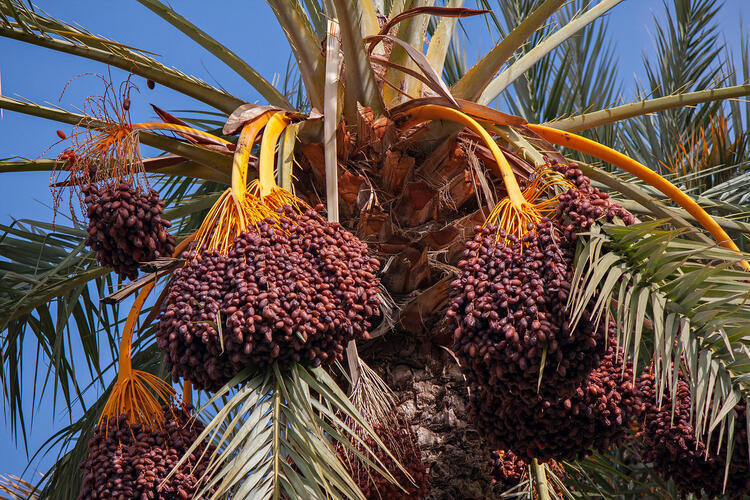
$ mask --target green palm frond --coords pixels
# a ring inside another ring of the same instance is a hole
[[[581,9],[560,28],[536,45],[491,81],[484,90],[478,99],[479,104],[488,105],[510,85],[557,47],[566,42],[574,35],[599,18],[623,0],[603,0],[587,10]]]
[[[0,241],[0,328],[6,332],[0,342],[3,363],[0,367],[3,395],[13,435],[21,434],[26,441],[26,420],[21,402],[24,388],[40,388],[39,399],[51,389],[56,397],[60,393],[69,409],[82,394],[77,380],[83,375],[73,353],[82,347],[84,362],[91,376],[101,374],[100,357],[101,346],[96,337],[100,327],[114,337],[112,320],[108,315],[99,313],[97,296],[110,286],[109,271],[97,266],[90,252],[83,250],[83,230],[59,227],[54,232],[51,225],[26,221],[17,221],[10,226],[1,227],[4,233]],[[23,379],[23,360],[29,358],[24,349],[36,344],[38,361],[34,370],[35,376],[33,385]],[[29,342],[28,334],[33,336],[33,342]]]
[[[650,465],[644,464],[639,460],[638,453],[634,447],[634,443],[629,443],[621,447],[614,449],[604,454],[596,453],[578,462],[567,462],[563,464],[566,472],[565,483],[573,493],[571,497],[580,499],[593,498],[619,498],[623,500],[635,500],[643,498],[679,498],[679,493],[673,483],[666,481],[659,477]]]
[[[615,99],[621,88],[617,74],[617,60],[607,34],[608,26],[607,18],[585,27],[578,33],[566,39],[559,50],[547,54],[512,83],[504,99],[510,111],[532,122],[540,123],[592,109],[596,110],[609,106]],[[566,25],[583,10],[588,2],[576,0],[558,11],[551,22],[534,32],[516,54],[519,59],[525,57],[554,33],[556,25]],[[496,20],[496,27],[503,33],[527,19],[539,2],[530,0],[517,0],[499,4],[502,21]],[[609,76],[602,78],[602,74]]]
[[[284,96],[269,82],[236,54],[173,10],[157,0],[139,0],[140,3],[154,12],[202,46],[232,69],[258,91],[265,100],[271,105],[289,109],[291,106]]]
[[[92,34],[79,27],[54,18],[39,10],[28,7],[20,0],[2,0],[0,4],[0,36],[83,57],[114,66],[152,80],[223,111],[228,114],[241,105],[243,101],[196,78],[160,63],[146,52]]]
[[[273,369],[254,376],[247,369],[213,395],[201,412],[226,395],[239,383],[246,380],[207,424],[197,443],[207,439],[217,450],[202,459],[209,461],[200,496],[210,494],[210,498],[222,498],[227,495],[239,498],[354,498],[365,499],[336,452],[336,446],[344,447],[392,481],[394,476],[387,472],[360,435],[345,422],[352,422],[379,446],[385,448],[370,425],[359,413],[330,376],[322,368],[310,369],[297,365],[281,370],[276,364]]]
[[[653,354],[651,366],[658,384],[658,401],[666,393],[674,395],[677,379],[676,369],[681,365],[690,384],[696,433],[699,440],[719,426],[722,430],[732,425],[733,415],[729,410],[742,398],[750,394],[750,378],[746,375],[750,365],[749,341],[750,295],[746,282],[748,274],[734,266],[745,256],[717,246],[684,239],[685,230],[664,229],[664,220],[624,227],[613,225],[595,226],[577,257],[569,301],[572,324],[581,318],[585,304],[595,301],[592,317],[605,322],[611,314],[617,319],[616,339],[636,366]],[[644,330],[650,330],[652,335],[646,338]]]
[[[713,0],[665,0],[666,22],[654,18],[656,53],[655,60],[644,59],[647,80],[646,87],[639,92],[648,97],[663,97],[678,93],[714,88],[721,84],[722,79],[721,48],[718,42],[719,33],[716,18],[720,6]],[[623,145],[628,154],[642,163],[656,168],[669,163],[669,155],[677,153],[687,132],[711,125],[709,121],[718,109],[719,103],[711,103],[693,107],[683,107],[631,120],[624,126]]]
[[[268,0],[270,5],[279,23],[283,29],[296,60],[299,73],[304,85],[310,105],[319,110],[323,108],[323,93],[325,74],[325,61],[320,49],[318,37],[307,14],[298,0]]]

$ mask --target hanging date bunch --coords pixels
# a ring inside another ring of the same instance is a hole
[[[593,187],[577,166],[550,162],[537,170],[537,176],[522,191],[504,154],[482,125],[458,111],[429,105],[410,110],[405,120],[407,126],[426,119],[449,119],[461,123],[481,137],[495,159],[496,175],[503,180],[507,196],[493,209],[484,225],[476,227],[476,237],[468,241],[459,265],[459,274],[451,285],[451,301],[447,314],[454,324],[454,349],[470,388],[470,415],[477,427],[484,430],[491,445],[514,452],[520,459],[564,459],[585,456],[592,449],[605,449],[619,441],[640,407],[634,385],[626,376],[631,367],[625,363],[609,336],[614,326],[607,318],[592,316],[592,303],[573,321],[567,307],[572,278],[577,235],[600,218],[611,222],[617,217],[627,224],[635,218]]]
[[[491,451],[490,468],[490,476],[492,477],[493,483],[497,484],[501,491],[511,490],[517,487],[529,477],[529,465],[515,455],[512,451],[498,450]]]
[[[557,397],[571,395],[598,364],[604,354],[608,322],[592,317],[588,309],[576,323],[571,322],[567,304],[573,275],[577,233],[587,230],[595,220],[620,218],[626,223],[633,223],[633,216],[593,187],[577,166],[553,163],[540,171],[537,177],[524,192],[520,191],[511,172],[504,177],[509,195],[495,207],[484,226],[478,226],[473,240],[468,241],[459,266],[460,272],[452,284],[449,314],[454,320],[454,349],[470,381],[482,389],[501,397],[508,395],[530,401],[538,396]],[[555,188],[564,190],[558,195],[553,194]]]
[[[691,394],[689,385],[680,372],[674,397],[670,397],[666,390],[661,401],[658,400],[655,379],[651,373],[644,373],[638,380],[639,388],[643,395],[645,410],[638,436],[642,441],[642,458],[644,462],[653,464],[656,471],[665,478],[673,480],[682,494],[694,494],[700,498],[701,493],[712,498],[725,494],[730,498],[740,499],[750,491],[750,468],[748,452],[747,402],[740,402],[731,409],[734,419],[734,444],[731,459],[727,471],[727,435],[716,429],[711,433],[697,433],[693,423]],[[725,470],[728,474],[724,488]]]
[[[80,465],[85,477],[79,499],[115,499],[119,498],[180,499],[194,498],[198,490],[198,483],[205,473],[206,461],[198,460],[204,451],[212,453],[212,448],[194,450],[173,474],[169,474],[203,430],[203,425],[191,416],[188,408],[177,408],[165,404],[161,409],[163,422],[159,424],[130,423],[127,416],[114,417],[97,427],[89,444],[88,458]]]
[[[157,192],[150,188],[141,159],[138,132],[142,127],[132,126],[130,119],[130,96],[135,87],[129,78],[117,88],[105,80],[104,95],[88,98],[84,107],[90,117],[78,124],[72,136],[73,147],[65,151],[59,158],[66,161],[68,178],[64,183],[56,182],[62,171],[53,171],[53,186],[71,186],[77,194],[88,222],[86,245],[96,252],[98,261],[102,266],[110,267],[122,278],[134,280],[138,275],[139,263],[171,255],[175,244],[175,239],[168,231],[172,223],[162,217],[164,205]],[[55,187],[55,209],[59,206],[61,195],[59,188]]]
[[[568,397],[543,397],[539,395],[534,402],[526,402],[509,397],[494,395],[475,387],[470,387],[470,416],[477,426],[485,431],[488,442],[503,449],[512,449],[517,456],[526,461],[536,458],[541,459],[567,460],[583,458],[593,450],[603,451],[621,443],[627,434],[629,426],[642,412],[642,401],[633,381],[632,363],[628,362],[623,366],[622,351],[617,349],[614,339],[610,337],[608,351],[597,368],[592,371],[583,384]]]
[[[366,245],[336,223],[329,223],[290,192],[276,186],[274,171],[274,152],[280,136],[291,119],[286,113],[265,112],[243,127],[235,154],[231,186],[220,198],[207,216],[197,234],[196,247],[184,255],[187,265],[175,273],[162,307],[157,339],[174,379],[189,377],[199,389],[217,390],[245,368],[299,362],[313,366],[328,365],[343,358],[344,348],[351,339],[368,339],[368,331],[379,316],[377,261],[368,256]],[[247,165],[250,149],[261,129],[263,133],[259,162],[259,178],[247,185]]]
[[[154,286],[152,281],[140,290],[126,320],[119,350],[118,377],[103,410],[88,446],[88,457],[80,466],[85,477],[79,499],[141,498],[160,499],[193,498],[206,470],[206,463],[198,460],[204,452],[213,452],[213,447],[201,445],[176,469],[179,461],[200,435],[204,426],[191,417],[189,400],[182,407],[176,403],[174,390],[155,374],[133,369],[131,358],[132,337],[137,319],[146,300]],[[190,240],[181,243],[176,252],[183,250]],[[189,383],[184,393],[190,394]]]

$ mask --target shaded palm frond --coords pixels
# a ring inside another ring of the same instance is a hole
[[[637,367],[653,354],[652,370],[658,383],[657,393],[659,402],[665,393],[675,395],[677,379],[676,368],[682,366],[690,385],[693,405],[692,412],[697,439],[702,439],[716,428],[724,429],[733,424],[733,415],[730,411],[743,395],[750,393],[748,335],[748,319],[750,315],[750,293],[747,286],[747,273],[734,266],[746,256],[717,246],[685,239],[685,230],[664,229],[664,221],[654,221],[626,227],[611,225],[595,226],[577,257],[569,302],[573,324],[581,317],[583,305],[592,300],[596,303],[591,316],[605,322],[611,314],[617,319],[616,339]],[[730,450],[733,436],[727,436]],[[652,331],[650,336],[643,335],[646,330]]]
[[[566,473],[565,482],[572,492],[572,497],[581,499],[592,498],[619,498],[623,500],[635,500],[645,498],[679,498],[679,493],[674,483],[663,480],[650,465],[644,464],[640,461],[638,454],[631,444],[627,444],[621,447],[611,450],[604,454],[595,453],[583,460],[576,462],[567,462],[563,463]]]
[[[101,372],[100,359],[102,347],[97,334],[101,328],[109,339],[114,338],[116,325],[108,314],[99,310],[98,299],[111,285],[109,271],[98,266],[92,254],[83,248],[84,230],[59,227],[54,231],[51,225],[26,221],[17,221],[11,225],[0,228],[5,232],[0,239],[0,328],[6,332],[0,342],[3,363],[0,367],[4,402],[7,409],[12,433],[26,438],[26,419],[21,401],[24,388],[40,391],[39,398],[51,390],[56,397],[61,394],[69,410],[82,394],[78,382],[86,369],[90,376],[98,376]],[[34,382],[23,382],[23,360],[33,359],[24,349],[35,345],[37,350]],[[86,368],[78,367],[75,358],[84,362]],[[83,356],[77,353],[80,346]],[[33,335],[33,342],[27,337]]]

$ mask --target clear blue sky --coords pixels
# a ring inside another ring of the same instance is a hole
[[[221,63],[134,0],[110,2],[87,0],[66,1],[39,0],[36,4],[54,16],[78,23],[90,31],[120,42],[157,53],[160,60],[189,74],[195,75],[250,102],[258,102],[259,95]],[[270,81],[284,74],[289,55],[286,41],[267,4],[261,0],[235,0],[211,3],[195,0],[172,2],[179,12],[231,48]],[[0,39],[0,74],[3,95],[14,97],[22,96],[38,103],[46,102],[72,109],[81,105],[85,97],[102,91],[98,81],[90,77],[80,78],[72,82],[62,99],[58,101],[62,90],[71,78],[84,73],[105,73],[105,66],[67,55],[5,39]],[[653,52],[653,14],[663,15],[663,3],[653,0],[626,0],[612,10],[611,34],[616,44],[625,91],[624,99],[632,98],[634,79],[642,74],[642,54]],[[45,173],[0,174],[0,223],[7,224],[14,218],[50,219],[49,175]],[[15,156],[33,158],[58,154],[60,146],[43,153],[57,141],[55,129],[71,130],[52,122],[5,111],[0,124],[0,159]],[[201,109],[200,105],[162,87],[150,92],[142,80],[136,80],[142,95],[133,97],[133,121],[154,118],[148,103],[155,103],[165,109]],[[54,413],[50,401],[45,401],[38,409],[30,434],[29,448],[32,452],[56,429],[68,422],[68,415],[58,406]],[[27,462],[23,447],[11,439],[6,423],[2,421],[0,429],[0,473],[21,474]],[[729,45],[736,45],[740,36],[741,18],[750,18],[750,0],[726,0],[719,22]],[[491,39],[480,39],[481,29],[471,30],[469,57],[486,52],[491,46]],[[121,72],[113,70],[113,81],[124,78]],[[31,409],[31,391],[27,391],[27,410]],[[40,464],[41,471],[49,467],[49,459]],[[465,6],[473,6],[473,1],[467,1]]]

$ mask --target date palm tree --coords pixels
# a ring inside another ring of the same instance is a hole
[[[161,124],[133,124],[110,115],[79,113],[0,96],[0,108],[73,125],[75,131],[138,130],[138,141],[166,153],[141,162],[158,189],[179,242],[199,231],[211,208],[234,181],[233,170],[245,127],[274,116],[283,121],[276,133],[267,124],[260,149],[248,149],[250,178],[264,175],[253,168],[270,156],[278,185],[310,204],[326,203],[328,214],[363,240],[380,263],[382,322],[367,341],[347,347],[350,369],[247,369],[216,393],[206,394],[199,415],[217,448],[211,455],[217,494],[237,498],[364,497],[329,443],[355,450],[361,438],[342,422],[354,422],[379,446],[385,446],[347,392],[358,383],[372,384],[365,361],[389,384],[412,421],[430,471],[434,498],[488,498],[501,493],[486,472],[490,450],[466,416],[466,385],[450,348],[451,331],[444,312],[464,244],[499,202],[524,222],[534,219],[518,185],[532,184],[550,160],[576,159],[585,174],[643,222],[629,227],[599,224],[582,240],[576,264],[581,305],[596,292],[600,309],[617,319],[620,345],[640,373],[651,366],[657,379],[670,377],[670,365],[682,363],[689,376],[696,426],[725,431],[734,425],[731,408],[750,394],[750,351],[745,319],[749,309],[742,247],[750,229],[745,203],[748,110],[735,100],[750,94],[747,46],[743,46],[740,70],[729,52],[724,64],[711,63],[721,53],[713,20],[720,6],[712,0],[673,0],[666,24],[657,24],[658,60],[647,62],[646,99],[618,104],[621,84],[602,17],[623,0],[580,1],[542,0],[481,1],[471,10],[460,0],[434,1],[269,0],[296,62],[280,90],[233,52],[159,0],[138,1],[226,64],[264,97],[264,105],[256,105],[158,61],[148,53],[93,34],[17,0],[1,0],[0,35],[122,69],[153,84],[162,85],[213,108],[211,113],[178,117],[158,109]],[[41,498],[74,498],[80,490],[87,445],[116,385],[113,377],[122,330],[119,302],[155,283],[162,289],[182,261],[172,260],[132,283],[121,283],[86,247],[84,226],[20,220],[6,227],[0,245],[0,312],[3,398],[13,432],[26,436],[27,425],[19,366],[33,344],[47,362],[36,370],[80,417],[51,437],[41,451],[57,451],[57,462],[35,488]],[[573,497],[674,494],[674,487],[638,461],[633,443],[556,467],[535,463],[515,494]],[[159,299],[131,312],[138,320],[139,334],[129,347],[132,369],[169,379],[154,336]],[[500,41],[471,67],[462,57],[461,17],[483,16]],[[70,157],[3,162],[2,172],[70,171]],[[358,453],[379,473],[396,480],[370,452]],[[80,351],[94,378],[89,385],[79,384],[80,363]],[[97,393],[93,404],[82,406],[91,390]],[[508,228],[523,232],[525,223]]]

